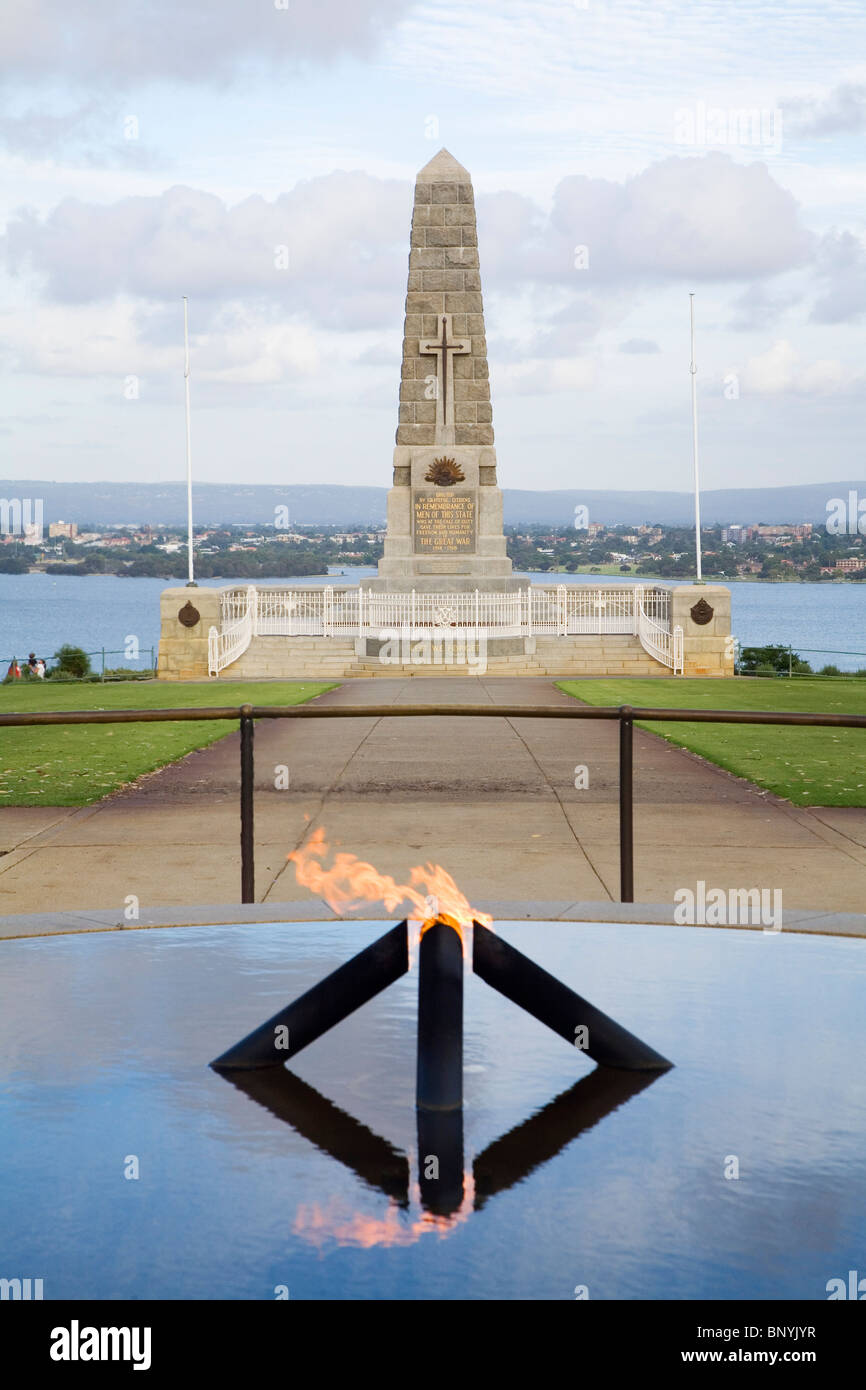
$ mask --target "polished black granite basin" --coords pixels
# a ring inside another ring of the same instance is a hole
[[[551,1299],[738,1298],[827,1299],[827,1282],[863,1265],[866,1237],[865,941],[757,931],[556,923],[496,924],[496,931],[676,1063],[674,1069],[650,1079],[599,1068],[470,974],[466,978],[462,1194],[438,1211],[421,1197],[414,1098],[417,974],[413,971],[302,1053],[290,1068],[228,1080],[207,1066],[214,1056],[382,933],[382,923],[301,923],[129,931],[9,941],[0,944],[0,1163],[1,1277],[42,1278],[45,1298],[292,1299]]]

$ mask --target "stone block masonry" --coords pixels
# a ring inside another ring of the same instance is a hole
[[[459,445],[493,445],[493,431],[473,188],[468,172],[443,150],[418,175],[411,231],[399,419],[396,439],[397,445],[423,445],[437,443],[435,409],[431,411],[431,381],[436,379],[435,363],[420,350],[425,340],[437,337],[441,315],[450,315],[453,336],[469,340],[467,355],[453,358],[452,372],[454,416],[453,443]]]
[[[683,627],[684,675],[698,677],[721,677],[734,675],[734,644],[731,635],[731,592],[726,586],[708,584],[679,586],[673,590],[671,606],[671,625]]]
[[[220,591],[211,587],[191,587],[173,587],[162,591],[160,602],[161,620],[161,632],[158,657],[158,678],[164,680],[208,679],[208,633],[211,626],[220,627]]]
[[[444,148],[417,174],[411,230],[397,427],[386,537],[376,580],[362,580],[362,588],[396,591],[441,589],[499,591],[516,588],[502,527],[502,499],[497,478],[491,394],[473,191],[469,173]]]

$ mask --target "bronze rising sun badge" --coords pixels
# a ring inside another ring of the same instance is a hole
[[[434,483],[439,486],[451,486],[466,479],[462,469],[455,459],[444,456],[433,461],[425,476],[425,481]]]

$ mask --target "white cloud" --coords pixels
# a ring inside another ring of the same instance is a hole
[[[817,323],[839,323],[858,319],[866,310],[866,247],[861,239],[849,231],[833,231],[823,237],[818,249],[817,274],[821,290],[812,310],[812,320]]]
[[[17,0],[0,8],[0,51],[8,75],[16,80],[59,76],[65,81],[107,86],[165,77],[185,82],[228,78],[249,60],[298,66],[308,60],[328,60],[346,53],[369,53],[381,30],[395,23],[406,8],[407,0],[293,0],[252,3],[241,0],[148,0],[144,6],[104,0]]]
[[[713,152],[701,157],[665,159],[621,185],[577,176],[563,180],[557,189],[551,222],[565,243],[587,245],[592,274],[632,279],[657,278],[742,279],[777,273],[804,262],[810,254],[812,239],[801,223],[795,199],[775,181],[764,163],[738,164],[725,154]]]
[[[46,110],[42,107],[27,110],[22,114],[0,114],[0,146],[12,153],[25,157],[28,162],[57,158],[59,154],[75,150],[75,160],[86,168],[113,167],[144,170],[154,167],[157,158],[138,138],[125,138],[117,133],[119,124],[116,115],[105,102],[89,100],[60,112]]]
[[[517,101],[559,99],[559,111],[571,109],[577,78],[581,91],[596,100],[606,100],[614,80],[625,101],[632,93],[670,92],[675,81],[689,100],[689,91],[716,100],[708,83],[731,85],[759,73],[765,82],[771,74],[804,85],[814,79],[817,67],[829,66],[827,49],[856,52],[862,15],[855,0],[800,0],[794,17],[763,0],[731,7],[730,0],[591,0],[585,5],[569,0],[475,0],[470,15],[461,0],[438,0],[437,4],[413,8],[387,41],[387,61],[406,76],[428,69],[445,81]]]
[[[747,392],[759,395],[793,394],[819,396],[832,394],[848,387],[856,380],[856,374],[835,359],[825,359],[802,365],[800,355],[789,340],[779,339],[766,352],[750,358],[742,375],[742,385]]]
[[[9,267],[20,274],[32,270],[49,298],[59,302],[108,301],[118,293],[164,303],[185,293],[199,301],[199,313],[211,317],[220,303],[243,296],[270,306],[275,317],[302,313],[328,328],[375,328],[399,322],[403,300],[411,189],[404,181],[376,179],[364,173],[337,172],[302,182],[271,200],[255,195],[232,206],[202,190],[177,185],[158,196],[130,196],[106,205],[66,198],[45,218],[26,210],[11,219],[2,245]],[[796,201],[774,181],[764,164],[740,165],[721,153],[664,160],[624,183],[572,175],[558,183],[549,219],[531,200],[510,191],[478,198],[483,285],[511,293],[537,286],[537,330],[552,337],[544,352],[551,356],[592,336],[609,312],[604,305],[612,290],[663,281],[745,279],[772,276],[808,259],[813,240],[800,224]]]
[[[8,265],[17,273],[31,268],[44,282],[48,297],[60,302],[106,301],[121,293],[157,302],[171,300],[184,293],[209,303],[207,313],[224,300],[242,295],[262,298],[285,311],[306,312],[327,326],[375,326],[397,320],[402,306],[411,193],[405,183],[375,180],[362,173],[336,173],[302,183],[272,201],[253,196],[231,207],[212,194],[178,185],[155,197],[128,197],[107,206],[66,199],[45,219],[26,212],[11,220],[4,241]]]
[[[162,332],[153,339],[143,328],[141,306],[123,297],[107,305],[23,306],[0,315],[0,346],[10,368],[17,372],[66,377],[94,377],[114,379],[119,385],[129,376],[151,379],[179,378],[182,367],[182,318],[179,306],[175,316],[173,341]],[[203,383],[261,385],[317,374],[321,363],[320,343],[307,325],[292,323],[269,324],[239,305],[229,305],[209,331],[190,335],[195,377]]]
[[[554,394],[565,392],[590,390],[597,382],[597,365],[594,359],[586,357],[539,362],[511,363],[496,367],[492,383],[495,397],[528,396]]]
[[[732,316],[729,327],[738,332],[749,332],[757,330],[764,330],[773,325],[802,300],[802,292],[789,287],[784,289],[769,289],[765,284],[751,284],[738,295],[732,305]]]
[[[848,82],[839,85],[821,97],[787,98],[786,107],[794,133],[803,136],[822,136],[858,132],[866,128],[866,83]]]

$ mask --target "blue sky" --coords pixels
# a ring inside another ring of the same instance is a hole
[[[182,294],[190,295],[194,468],[199,481],[390,483],[413,175],[443,145],[471,171],[475,183],[500,482],[509,487],[690,487],[688,290],[696,291],[703,478],[707,488],[860,477],[864,413],[863,318],[866,311],[866,56],[860,3],[579,2],[352,0],[185,0],[122,8],[103,0],[23,0],[0,19],[0,62],[5,70],[0,125],[2,440],[6,477],[82,480],[183,477]],[[288,268],[277,268],[276,247],[287,247]]]

